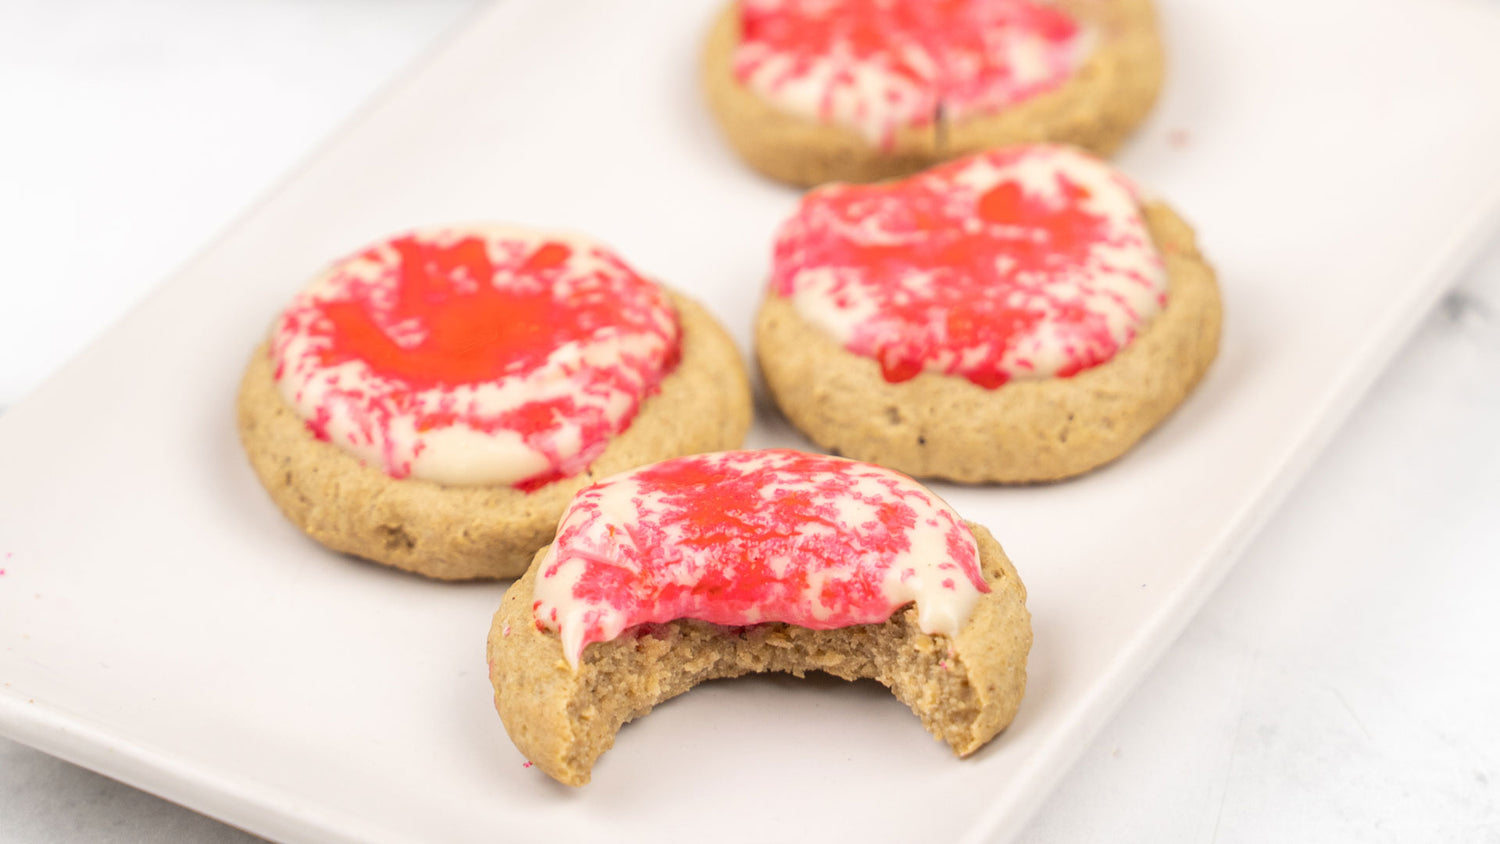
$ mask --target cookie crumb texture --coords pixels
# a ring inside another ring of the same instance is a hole
[[[1025,690],[1026,662],[1032,639],[1024,586],[997,541],[981,526],[967,524],[978,544],[982,571],[991,591],[981,596],[956,638],[921,633],[913,606],[898,610],[887,622],[819,631],[777,623],[730,628],[693,620],[638,626],[611,641],[589,645],[576,672],[567,662],[559,636],[539,629],[531,617],[536,565],[507,590],[494,620],[487,644],[496,707],[510,737],[522,754],[559,782],[576,786],[588,784],[595,760],[612,746],[620,726],[703,681],[776,671],[801,677],[816,670],[847,680],[873,679],[886,686],[918,715],[925,727],[962,757],[976,751],[1012,722]]]
[[[988,46],[1019,43],[1027,60],[1008,73],[969,75],[977,65],[973,57],[952,56],[953,67],[965,70],[945,101],[942,87],[901,70],[909,48],[887,61],[837,68],[788,56],[758,58],[759,45],[743,54],[745,3],[731,3],[712,25],[703,54],[701,76],[707,102],[731,146],[752,168],[771,178],[794,185],[811,186],[831,181],[869,182],[910,174],[942,161],[997,146],[1041,142],[1068,143],[1104,156],[1112,155],[1154,106],[1164,75],[1164,57],[1151,0],[1059,0],[1042,6],[1076,21],[1079,38],[1047,21],[1060,15],[1017,14],[997,16],[1002,20],[1033,18],[1040,44],[999,31]],[[775,102],[758,91],[767,77],[777,80],[793,100],[806,100],[824,115],[818,118]],[[1058,82],[1059,69],[1070,62],[1048,61],[1044,69],[1027,69],[1022,65],[1036,63],[1045,46],[1066,54],[1087,50],[1081,65]],[[969,37],[933,38],[926,32],[922,44],[941,51],[948,40],[961,49]],[[789,86],[781,80],[800,69],[809,79]],[[925,60],[912,65],[918,71],[932,66]],[[845,44],[840,55],[859,51]],[[874,131],[868,123],[884,115]],[[874,95],[880,102],[860,103]]]
[[[1165,205],[1148,202],[1142,209],[1148,232],[1167,269],[1167,297],[1164,307],[1129,344],[1105,362],[1068,377],[1011,381],[992,390],[952,375],[926,371],[898,384],[887,380],[878,361],[849,352],[799,314],[791,301],[771,293],[764,301],[757,322],[757,357],[771,393],[789,420],[822,447],[842,456],[882,464],[917,477],[939,477],[967,483],[1017,483],[1053,481],[1081,474],[1121,456],[1171,412],[1199,382],[1217,353],[1221,319],[1220,297],[1214,273],[1198,249],[1192,229]]]
[[[550,541],[561,513],[576,491],[605,476],[670,457],[736,447],[742,442],[750,422],[750,394],[742,363],[731,338],[702,307],[682,295],[670,295],[681,326],[681,362],[641,404],[636,417],[583,472],[525,492],[510,485],[447,485],[412,477],[398,479],[328,442],[319,440],[278,390],[266,345],[256,348],[241,384],[237,405],[240,436],[255,472],[282,512],[309,536],[329,548],[439,579],[510,578],[523,573],[535,552]]]

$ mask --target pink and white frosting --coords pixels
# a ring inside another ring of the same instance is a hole
[[[961,119],[995,112],[1062,85],[1085,62],[1093,40],[1089,32],[1064,11],[1044,0],[741,0],[740,40],[731,59],[737,81],[759,96],[791,113],[853,129],[874,143],[889,144],[897,128],[927,125],[942,119]]]
[[[878,360],[887,381],[901,382],[925,371],[959,376],[990,389],[1013,380],[1069,376],[1110,360],[1166,304],[1168,276],[1142,216],[1134,184],[1104,163],[1067,147],[1027,146],[995,150],[946,164],[904,180],[870,185],[830,185],[810,192],[778,232],[770,285],[775,294],[789,299],[799,314],[854,353]]]
[[[611,640],[635,625],[691,618],[731,627],[780,621],[817,630],[884,622],[898,609],[914,601],[922,631],[954,637],[966,621],[979,595],[990,591],[981,574],[976,541],[960,518],[941,500],[908,477],[880,467],[837,458],[785,450],[726,452],[677,458],[607,478],[579,492],[562,518],[556,539],[540,562],[534,589],[533,615],[538,628],[559,633],[567,660],[576,667],[587,644]]]
[[[334,443],[396,478],[415,477],[446,484],[512,484],[527,490],[583,470],[634,417],[640,405],[677,362],[680,330],[669,297],[604,247],[582,236],[488,226],[422,230],[380,242],[335,264],[295,298],[278,321],[269,347],[279,390],[319,439]]]

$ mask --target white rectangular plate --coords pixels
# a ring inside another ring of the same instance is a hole
[[[1172,73],[1160,107],[1121,164],[1195,223],[1222,276],[1228,314],[1223,353],[1204,384],[1176,415],[1122,462],[1075,482],[1031,489],[939,488],[962,514],[993,528],[1029,584],[1036,639],[1027,698],[1014,725],[973,759],[958,761],[876,685],[765,677],[709,685],[627,728],[584,790],[565,789],[523,765],[491,707],[482,643],[503,585],[440,585],[320,551],[283,521],[254,480],[238,448],[231,406],[240,368],[282,302],[326,261],[384,233],[430,222],[499,219],[594,232],[639,267],[705,300],[749,351],[749,321],[761,294],[772,232],[797,195],[747,173],[720,142],[695,90],[697,45],[717,0],[508,0],[493,7],[158,293],[0,423],[0,731],[266,836],[296,841],[652,840],[702,834],[714,840],[992,840],[1011,834],[1226,571],[1238,549],[1495,222],[1500,183],[1500,18],[1462,0],[1162,0]],[[750,444],[806,446],[763,406]]]

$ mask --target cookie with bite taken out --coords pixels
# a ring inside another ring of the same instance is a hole
[[[984,528],[961,520],[942,500],[909,478],[881,467],[787,450],[732,452],[676,458],[605,479],[581,491],[565,513],[556,539],[505,593],[489,634],[488,655],[496,708],[516,748],[547,774],[566,784],[583,786],[622,725],[705,680],[765,672],[822,672],[845,679],[874,678],[914,710],[928,730],[963,757],[977,751],[1012,721],[1024,692],[1031,631],[1023,584],[1001,548]]]

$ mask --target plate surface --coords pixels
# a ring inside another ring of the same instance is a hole
[[[384,233],[430,222],[497,219],[591,231],[640,268],[696,295],[720,315],[748,353],[749,321],[762,290],[772,232],[797,195],[748,174],[720,142],[696,95],[696,49],[715,2],[504,0],[367,112],[261,206],[28,400],[0,419],[0,732],[272,838],[296,841],[656,840],[709,833],[717,840],[993,840],[1010,835],[1224,574],[1236,553],[1500,216],[1500,110],[1482,108],[1500,93],[1500,17],[1478,4],[1429,0],[1162,0],[1173,68],[1161,106],[1120,164],[1194,222],[1225,286],[1225,348],[1202,388],[1154,435],[1118,464],[1072,483],[1025,489],[938,488],[963,515],[992,527],[1029,586],[1036,636],[1028,694],[1016,723],[974,759],[957,761],[876,685],[756,677],[703,687],[625,729],[585,790],[564,789],[522,763],[491,708],[482,643],[503,584],[439,585],[320,551],[282,520],[250,474],[233,431],[232,398],[242,363],[283,301],[326,261]],[[763,405],[750,445],[807,445]]]

